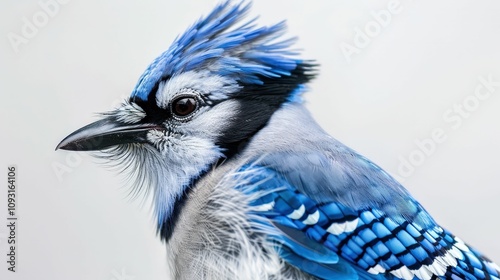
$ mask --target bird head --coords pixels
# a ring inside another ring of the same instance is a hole
[[[212,166],[240,152],[255,133],[265,126],[273,113],[286,103],[299,101],[303,85],[313,77],[313,65],[296,57],[297,53],[290,48],[295,39],[282,39],[285,29],[284,22],[267,27],[255,26],[255,19],[242,22],[249,9],[249,4],[244,3],[234,4],[227,1],[216,6],[212,12],[189,28],[173,42],[170,48],[153,61],[140,78],[130,97],[121,107],[104,114],[102,119],[77,130],[65,138],[56,148],[77,151],[101,151],[113,162],[126,165],[134,173],[138,184],[154,186],[157,212],[160,222],[171,214],[173,205],[191,184]]]

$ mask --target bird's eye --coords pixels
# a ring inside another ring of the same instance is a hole
[[[181,97],[177,99],[176,99],[172,102],[172,106],[171,108],[172,112],[175,116],[182,117],[186,117],[197,109],[197,102],[196,98],[190,97]]]

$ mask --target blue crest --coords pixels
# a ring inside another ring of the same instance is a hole
[[[230,1],[224,1],[215,7],[211,13],[197,22],[183,34],[174,40],[170,48],[153,61],[140,78],[130,98],[146,101],[148,96],[158,83],[175,75],[192,70],[200,69],[207,70],[215,74],[232,78],[241,84],[262,85],[264,79],[274,79],[286,76],[297,76],[292,72],[300,67],[300,74],[307,77],[302,82],[307,82],[312,76],[305,73],[314,66],[293,57],[298,54],[290,49],[295,39],[281,39],[286,29],[285,23],[281,22],[269,27],[259,27],[254,24],[256,18],[240,23],[245,17],[250,7],[250,3],[240,2],[235,4]]]

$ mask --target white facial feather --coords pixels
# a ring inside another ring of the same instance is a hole
[[[177,129],[184,134],[192,134],[196,133],[199,137],[204,137],[215,141],[228,126],[232,124],[232,120],[240,113],[240,104],[234,100],[227,100],[216,105],[207,110],[201,110],[198,115],[188,122],[179,126]]]
[[[235,81],[221,76],[215,75],[207,70],[200,71],[190,71],[172,77],[167,81],[164,82],[159,85],[158,92],[156,96],[157,105],[161,108],[167,108],[169,103],[173,98],[184,90],[189,89],[196,91],[209,98],[209,100],[223,100],[231,93],[236,92],[240,87]]]
[[[191,180],[203,172],[223,156],[221,149],[215,144],[215,140],[230,123],[230,121],[238,112],[238,102],[229,100],[224,102],[220,103],[209,109],[202,110],[188,122],[179,124],[169,128],[165,131],[153,130],[148,133],[148,139],[159,152],[163,160],[162,164],[164,169],[162,178],[158,178],[160,184],[156,185],[155,194],[155,198],[160,221],[169,214],[171,210],[168,204],[173,202],[180,195]]]
[[[239,112],[238,102],[230,99],[211,106],[207,105],[203,106],[187,121],[176,120],[172,118],[166,119],[163,125],[165,130],[152,130],[147,133],[147,140],[153,146],[147,149],[136,146],[124,147],[120,149],[110,149],[111,153],[116,153],[114,159],[130,167],[132,173],[138,173],[142,179],[135,182],[138,188],[150,188],[154,192],[155,210],[159,224],[172,212],[174,203],[183,193],[185,189],[190,183],[214,164],[223,156],[223,151],[215,144],[216,140],[231,123],[231,121]],[[207,100],[216,100],[224,97],[231,92],[238,89],[238,85],[229,80],[219,76],[211,75],[207,72],[197,72],[191,71],[174,77],[160,84],[157,94],[157,105],[166,109],[173,98],[188,92],[196,92],[202,95],[209,96]],[[120,121],[129,124],[137,123],[147,115],[142,108],[134,103],[127,102],[121,107],[111,113]],[[123,153],[129,153],[125,157]],[[132,159],[137,163],[131,163]]]
[[[117,120],[126,124],[133,124],[137,123],[143,119],[146,115],[144,111],[140,106],[135,103],[133,103],[126,101],[121,107],[112,112],[112,113],[117,119]]]
[[[148,134],[148,139],[161,154],[162,161],[161,165],[155,168],[164,170],[160,173],[162,177],[158,178],[158,184],[154,186],[155,200],[159,222],[162,222],[165,217],[171,213],[172,209],[173,203],[182,193],[184,189],[190,182],[194,178],[204,171],[222,155],[221,151],[208,139],[177,134],[165,134],[160,131],[150,131]]]

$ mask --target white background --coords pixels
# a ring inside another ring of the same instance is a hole
[[[99,164],[87,154],[53,150],[60,140],[75,129],[97,119],[95,113],[112,109],[131,92],[140,74],[154,58],[167,48],[175,37],[202,15],[209,12],[215,1],[93,1],[70,0],[29,38],[17,47],[12,45],[8,37],[14,33],[22,37],[23,16],[33,23],[33,16],[44,12],[37,1],[9,1],[0,3],[0,90],[1,134],[0,157],[0,279],[167,279],[166,252],[156,236],[148,205],[128,198],[122,177]],[[339,47],[342,43],[354,45],[355,28],[363,29],[374,22],[372,13],[385,9],[390,1],[269,1],[255,0],[251,15],[261,15],[260,23],[268,24],[287,19],[290,34],[300,38],[297,46],[304,50],[303,58],[315,59],[321,64],[319,77],[313,81],[306,97],[308,106],[318,121],[331,134],[403,180],[406,187],[442,225],[500,263],[499,219],[500,175],[500,87],[477,106],[456,130],[442,115],[454,106],[472,98],[480,76],[500,81],[500,2],[492,0],[397,1],[401,9],[380,32],[370,37],[370,43],[351,56],[349,63]],[[6,271],[6,166],[15,163],[18,168],[18,272],[12,273]],[[414,141],[429,137],[435,128],[442,128],[447,138],[408,175],[397,170],[403,159],[419,152]]]

